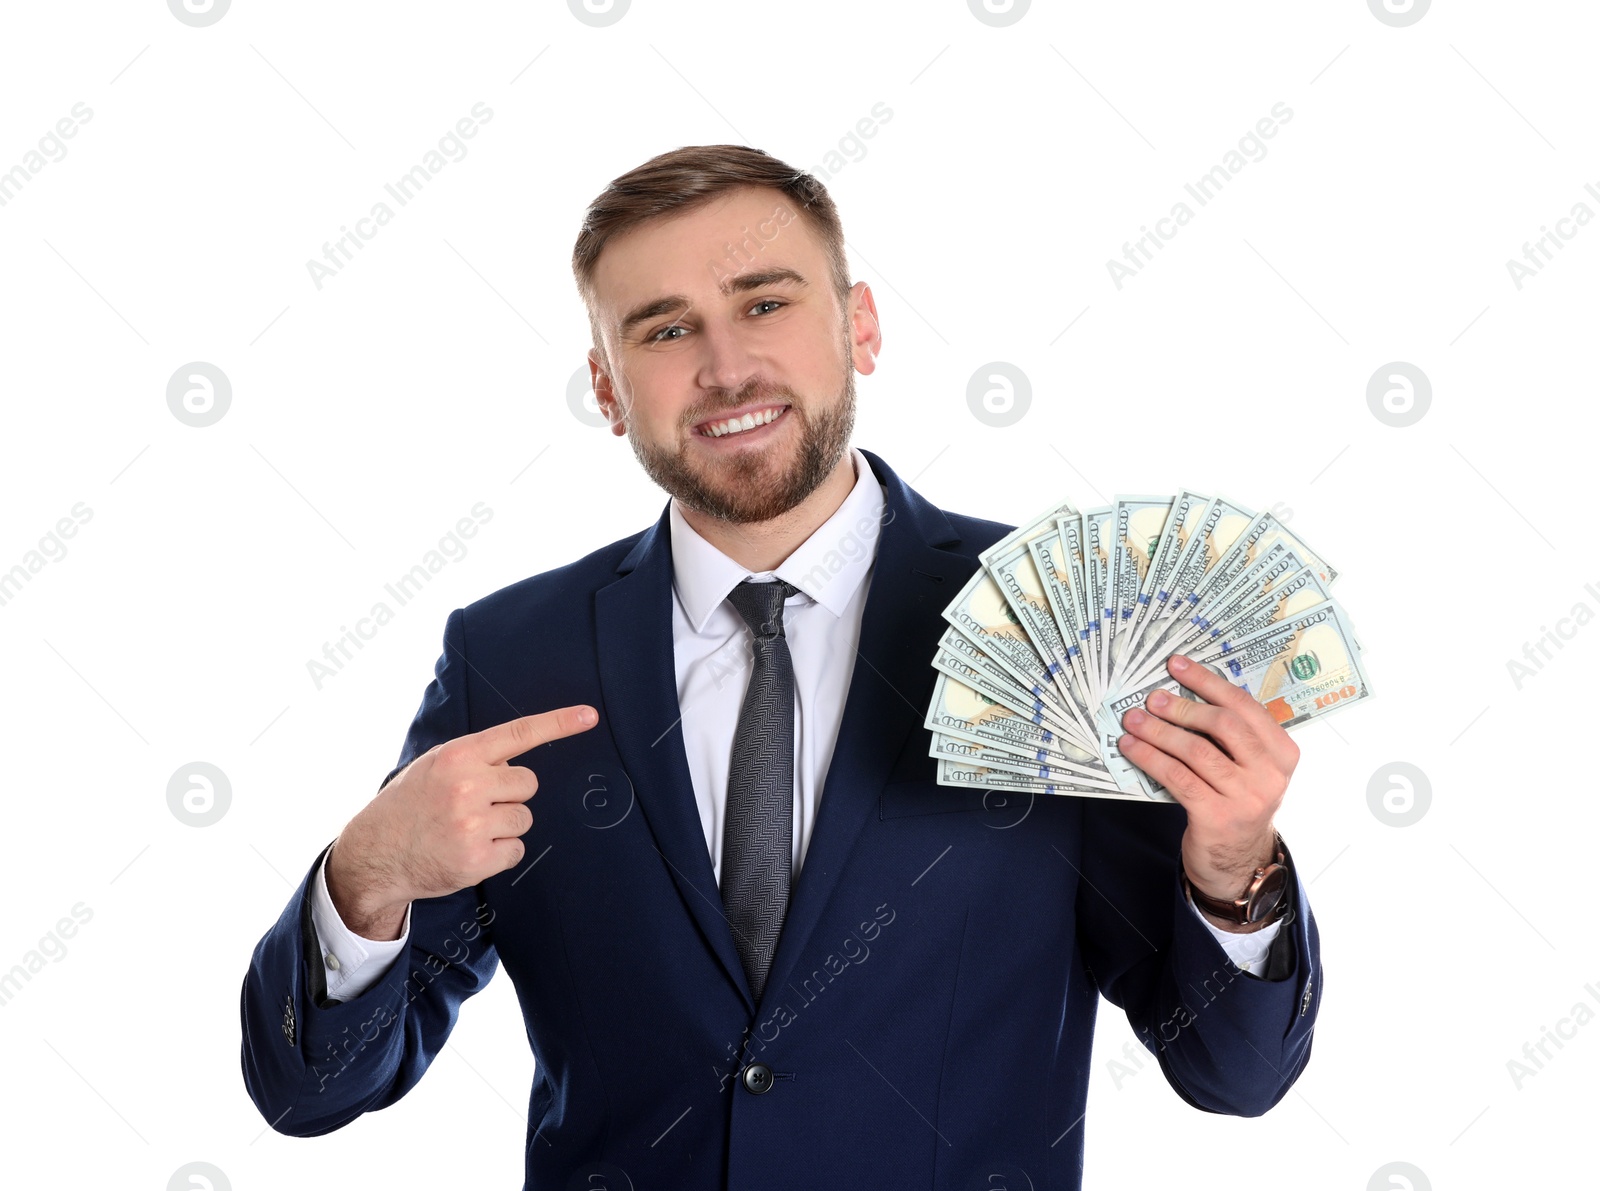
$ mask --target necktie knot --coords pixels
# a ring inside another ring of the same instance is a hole
[[[746,580],[739,583],[729,594],[727,599],[739,613],[759,641],[784,636],[783,615],[784,602],[799,591],[797,587],[781,580],[762,582]]]

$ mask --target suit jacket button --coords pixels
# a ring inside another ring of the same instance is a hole
[[[742,1083],[751,1094],[762,1095],[771,1089],[773,1082],[773,1074],[770,1068],[764,1064],[756,1063],[746,1067],[742,1074]]]

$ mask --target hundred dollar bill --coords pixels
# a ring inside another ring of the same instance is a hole
[[[1031,760],[980,741],[948,735],[935,731],[932,735],[929,755],[942,760],[951,760],[962,764],[1074,785],[1084,789],[1116,790],[1120,788],[1107,777],[1086,775],[1061,767],[1047,758]]]
[[[1314,567],[1300,566],[1273,581],[1265,590],[1236,590],[1222,608],[1213,611],[1214,621],[1208,616],[1199,617],[1195,628],[1204,634],[1204,640],[1196,645],[1208,655],[1213,651],[1226,652],[1232,642],[1247,638],[1269,625],[1285,620],[1318,604],[1331,601],[1332,597],[1319,572]],[[1300,560],[1292,550],[1286,552],[1285,562],[1291,566]],[[1351,645],[1359,645],[1351,636]]]
[[[1129,628],[1129,640],[1137,644],[1131,649],[1125,649],[1111,676],[1113,687],[1119,686],[1134,654],[1141,652],[1148,625],[1164,608],[1171,594],[1170,585],[1178,561],[1186,547],[1196,522],[1211,502],[1208,496],[1183,488],[1171,502],[1159,540],[1155,545]]]
[[[1338,575],[1335,570],[1282,525],[1271,512],[1263,512],[1251,519],[1222,557],[1202,579],[1202,587],[1207,591],[1219,590],[1232,583],[1246,567],[1274,544],[1281,542],[1297,552],[1307,565],[1315,568],[1325,583],[1331,584]]]
[[[947,757],[940,759],[936,781],[940,784],[1008,792],[1054,794],[1070,794],[1086,796],[1112,797],[1124,799],[1141,797],[1137,792],[1130,794],[1113,787],[1108,789],[1064,783],[1048,779],[1037,778],[1014,772],[967,765]]]
[[[1086,689],[1076,681],[1076,671],[1044,582],[1035,564],[1031,544],[1047,539],[1060,540],[1052,517],[1048,522],[1033,529],[1007,549],[989,556],[988,568],[1019,622],[1047,667],[1064,703],[1086,735],[1090,733],[1093,705],[1089,702]]]
[[[1097,596],[1092,594],[1090,581],[1091,565],[1087,550],[1088,518],[1081,514],[1076,518],[1059,517],[1057,523],[1066,566],[1061,576],[1070,581],[1081,651],[1082,668],[1089,688],[1103,697],[1104,690],[1100,680],[1098,664],[1101,623]]]
[[[1305,565],[1297,553],[1282,542],[1276,542],[1263,553],[1225,593],[1208,602],[1181,626],[1182,631],[1163,644],[1161,650],[1141,667],[1131,667],[1142,672],[1125,683],[1122,689],[1141,683],[1157,670],[1164,668],[1166,658],[1176,652],[1192,657],[1207,654],[1226,640],[1240,638],[1313,605],[1333,598],[1317,570]]]
[[[1108,677],[1114,686],[1121,658],[1133,645],[1133,620],[1152,560],[1170,514],[1174,498],[1149,496],[1118,496],[1113,506],[1111,576],[1111,597],[1107,602],[1113,611],[1111,632],[1108,639]]]
[[[1165,624],[1154,627],[1141,644],[1138,654],[1125,668],[1118,692],[1143,684],[1156,671],[1164,669],[1168,658],[1174,654],[1192,656],[1221,634],[1230,631],[1234,621],[1268,593],[1275,584],[1283,582],[1296,571],[1308,569],[1286,545],[1277,543],[1253,562],[1237,580],[1220,593],[1207,595],[1192,615],[1173,618]]]
[[[1124,710],[1159,688],[1193,699],[1169,674],[1168,659],[1178,653],[1243,685],[1287,727],[1371,696],[1352,623],[1330,596],[1336,571],[1270,512],[1260,513],[1222,497],[1182,488],[1175,497],[1119,496],[1109,505],[1079,512],[1062,500],[981,551],[981,566],[942,612],[947,626],[934,654],[934,697],[925,722],[942,784],[1070,793],[1174,801],[1119,750]]]
[[[943,613],[945,619],[968,638],[990,659],[1012,675],[1025,689],[1036,692],[1056,713],[1063,724],[1078,724],[1078,719],[1065,704],[1045,661],[1040,658],[1001,590],[987,570],[980,568],[975,572]],[[1074,734],[1079,747],[1093,748],[1094,735],[1079,725]]]
[[[1070,503],[1058,502],[1051,505],[1033,518],[1023,522],[979,553],[979,561],[986,568],[990,567],[994,559],[1001,554],[1010,552],[1017,544],[1037,534],[1039,527],[1050,522],[1057,516],[1077,516],[1077,511]]]
[[[1081,552],[1069,550],[1066,544],[1069,539],[1075,543],[1080,540],[1081,517],[1061,517],[1055,519],[1056,533],[1029,540],[1029,549],[1063,641],[1073,684],[1086,708],[1097,708],[1104,696],[1093,676],[1084,645],[1089,633],[1085,626],[1086,610],[1082,597]]]
[[[1205,575],[1211,571],[1255,515],[1253,511],[1222,497],[1215,497],[1204,508],[1168,580],[1169,594],[1160,611],[1160,621],[1165,622],[1169,617],[1189,615],[1198,600],[1197,592]]]
[[[1370,698],[1372,689],[1344,618],[1335,602],[1324,601],[1233,643],[1211,660],[1202,658],[1199,663],[1222,675],[1263,705],[1282,728],[1291,728]],[[1197,696],[1164,673],[1146,684],[1105,701],[1106,719],[1117,725],[1130,707],[1141,707],[1157,688],[1187,699]],[[1153,795],[1160,785],[1139,770],[1140,786]]]
[[[942,672],[936,676],[934,693],[923,725],[943,735],[972,740],[1025,760],[1038,761],[1081,776],[1100,778],[1105,777],[1105,769],[1096,752],[1080,747],[1041,724],[995,701]]]
[[[1197,624],[1211,617],[1213,610],[1221,606],[1244,585],[1262,580],[1290,549],[1286,543],[1276,542],[1229,582],[1208,582],[1186,593],[1176,614],[1150,626],[1141,641],[1135,656],[1124,669],[1124,681],[1119,684],[1119,690],[1128,688],[1133,675],[1163,663],[1166,657],[1175,652],[1183,652]]]
[[[1030,718],[1037,718],[1054,726],[1057,731],[1069,731],[1068,727],[1042,696],[1043,690],[1026,690],[1012,675],[996,664],[954,626],[948,626],[941,638],[933,660],[933,667]]]
[[[1083,514],[1082,543],[1086,598],[1095,621],[1095,627],[1088,643],[1093,652],[1098,686],[1102,689],[1108,689],[1107,649],[1114,612],[1110,605],[1110,570],[1113,530],[1113,509],[1109,507],[1087,510]]]

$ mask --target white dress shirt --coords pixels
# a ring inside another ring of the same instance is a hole
[[[856,481],[838,510],[773,571],[751,572],[707,541],[687,523],[674,500],[669,511],[674,578],[673,645],[683,741],[699,814],[714,872],[719,875],[732,737],[745,692],[752,654],[750,630],[725,597],[740,581],[784,580],[800,590],[784,603],[784,628],[794,669],[796,704],[792,873],[798,878],[816,816],[854,667],[859,634],[886,497],[861,450],[850,449]],[[313,922],[326,966],[329,999],[351,1000],[379,980],[407,943],[409,906],[398,941],[371,941],[349,932],[334,910],[320,865],[313,887]],[[1280,923],[1243,935],[1215,927],[1191,903],[1191,908],[1241,970],[1259,970]]]

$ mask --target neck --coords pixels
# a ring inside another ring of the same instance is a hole
[[[735,523],[715,519],[675,501],[686,522],[708,542],[753,573],[773,571],[837,511],[856,483],[852,452],[848,447],[827,478],[800,504],[777,517],[763,522]]]

